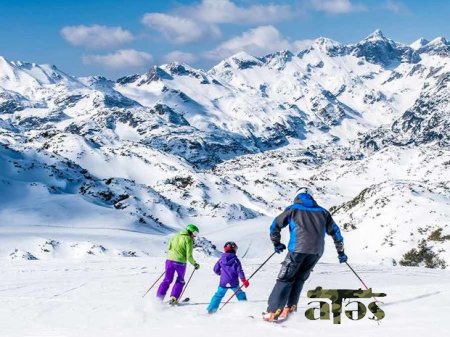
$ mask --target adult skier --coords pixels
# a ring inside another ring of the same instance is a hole
[[[195,269],[199,269],[200,265],[195,261],[192,254],[193,250],[193,239],[199,232],[198,227],[193,224],[189,224],[185,229],[174,236],[170,241],[168,247],[168,253],[165,265],[165,277],[159,287],[157,293],[157,297],[161,300],[163,300],[174,278],[176,271],[177,275],[175,283],[172,289],[169,304],[173,305],[177,304],[185,283],[184,278],[186,271],[186,265],[187,261],[193,265]]]
[[[338,255],[339,263],[347,262],[347,257],[344,251],[343,238],[338,227],[333,220],[329,211],[319,206],[313,198],[311,190],[303,186],[298,191],[293,204],[275,218],[270,228],[270,237],[273,243],[275,252],[280,253],[287,248],[281,241],[281,231],[284,227],[289,226],[290,236],[287,256],[283,262],[275,285],[269,297],[267,311],[262,318],[267,321],[286,319],[289,314],[296,311],[301,291],[313,268],[323,254],[325,233],[332,236]]]

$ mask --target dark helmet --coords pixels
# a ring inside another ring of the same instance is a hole
[[[237,244],[235,242],[229,241],[230,242],[226,242],[224,246],[224,251],[227,252],[236,252],[238,248]]]

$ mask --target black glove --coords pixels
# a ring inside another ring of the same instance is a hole
[[[279,253],[283,252],[286,248],[286,247],[283,243],[279,242],[281,243],[274,244],[274,248],[275,252],[279,254]]]
[[[339,253],[338,251],[338,258],[340,263],[344,263],[347,262],[348,258],[346,254],[345,255],[344,251],[340,251]]]
[[[200,268],[200,264],[196,263],[194,265],[195,270],[198,270]]]

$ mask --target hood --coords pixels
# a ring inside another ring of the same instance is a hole
[[[237,258],[237,257],[235,253],[225,252],[226,253],[222,253],[221,260],[225,265],[230,266],[234,264]]]
[[[190,233],[186,230],[182,230],[182,231],[178,233],[181,235],[191,236],[190,235]]]
[[[295,204],[299,204],[304,206],[307,207],[316,207],[318,206],[316,202],[311,195],[310,195],[306,193],[300,193],[295,197],[294,202]]]

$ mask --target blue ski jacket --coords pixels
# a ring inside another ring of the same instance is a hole
[[[339,228],[334,221],[329,211],[319,206],[310,194],[302,193],[297,195],[292,205],[286,208],[284,212],[277,216],[270,227],[270,238],[275,245],[281,241],[281,231],[284,227],[289,226],[290,236],[288,246],[288,250],[295,253],[316,254],[323,255],[325,241],[324,239],[325,233],[332,236],[338,253],[344,250],[343,239]]]

